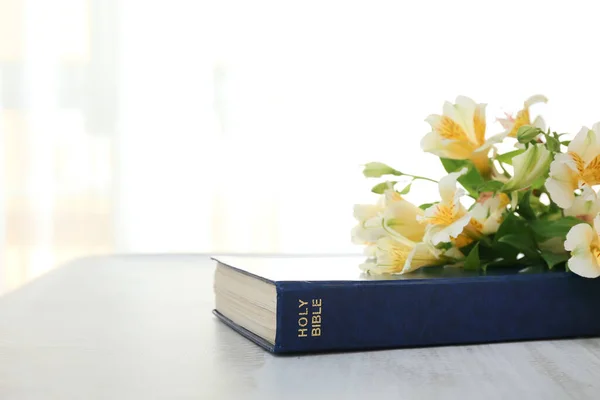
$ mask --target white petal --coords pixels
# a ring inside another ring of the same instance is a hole
[[[474,123],[474,116],[477,111],[477,103],[473,100],[468,97],[464,96],[458,96],[455,103],[454,107],[455,111],[455,116],[454,120],[462,126],[470,140],[474,143],[477,143],[477,139],[475,134]]]
[[[546,188],[552,200],[560,207],[564,209],[571,207],[575,198],[574,191],[577,187],[578,183],[576,174],[570,166],[565,160],[573,160],[569,157],[557,157],[564,155],[559,154],[551,164],[550,169],[550,176],[545,183]]]
[[[596,258],[591,250],[591,246],[598,243],[597,234],[590,225],[584,223],[574,226],[568,233],[564,246],[566,250],[571,252],[571,257],[568,261],[568,265],[570,270],[579,275],[585,277],[592,278],[600,276],[600,267]]]
[[[367,242],[363,233],[364,229],[363,229],[362,225],[357,225],[352,229],[351,233],[351,237],[352,243],[362,245],[366,244]]]
[[[540,116],[537,116],[534,120],[532,124],[532,126],[536,127],[544,131],[547,129],[546,126],[545,120]]]
[[[367,245],[362,253],[369,257],[375,257],[376,255],[376,251],[377,247],[376,244],[369,244],[371,245]]]
[[[443,158],[458,159],[460,160],[469,158],[473,151],[473,147],[469,142],[445,139],[436,131],[432,131],[424,136],[421,140],[420,145],[422,150],[433,154]]]
[[[571,271],[583,277],[590,278],[597,278],[600,274],[600,265],[598,265],[598,261],[590,251],[580,253],[576,256],[572,256],[568,261],[568,266]]]
[[[484,149],[489,148],[492,146],[496,144],[502,143],[506,138],[507,137],[509,132],[502,132],[504,133],[497,134],[492,136],[487,139],[484,145],[477,149],[477,151],[486,150]]]
[[[457,192],[457,179],[461,176],[467,173],[468,169],[464,168],[457,172],[450,173],[444,177],[440,180],[438,185],[441,198],[443,203],[449,204],[453,203],[455,196]]]
[[[432,129],[433,130],[437,130],[441,122],[442,117],[441,116],[436,114],[431,114],[433,115],[429,115],[425,120],[428,124],[429,123]]]
[[[597,214],[594,218],[593,223],[596,235],[598,235],[598,232],[600,232],[600,214]]]
[[[569,152],[573,152],[577,154],[587,163],[600,154],[600,144],[598,138],[598,132],[591,130],[586,127],[583,127],[571,142],[568,147]]]
[[[353,228],[352,233],[352,239],[353,243],[358,244],[362,244],[374,242],[378,240],[378,239],[387,235],[387,233],[383,227],[383,222],[382,217],[377,216],[368,219],[364,221],[357,226]]]
[[[570,251],[577,251],[577,249],[589,249],[594,239],[595,233],[593,229],[589,224],[585,223],[581,223],[572,227],[567,234],[566,239],[564,243],[565,250]]]
[[[389,204],[389,205],[384,212],[383,217],[386,225],[403,236],[415,242],[420,242],[423,238],[425,231],[425,225],[421,223],[416,218],[424,214],[423,210],[411,203],[403,199]]]
[[[432,227],[431,242],[433,245],[437,245],[441,243],[446,243],[451,241],[451,238],[455,238],[459,236],[462,232],[464,228],[469,222],[471,218],[471,215],[467,213],[462,217],[451,224],[447,226],[443,227],[440,226],[436,227]]]
[[[500,214],[493,214],[483,223],[482,232],[483,235],[487,235],[492,234],[497,232],[502,221],[501,216]]]
[[[477,103],[472,99],[468,97],[463,95],[458,95],[455,101],[455,104],[463,108],[468,110],[473,109],[473,110],[477,107]]]
[[[595,191],[588,186],[584,186],[582,195],[575,197],[571,207],[564,210],[564,214],[567,216],[579,217],[589,222],[600,212],[600,201]]]
[[[508,134],[512,129],[514,127],[515,121],[513,118],[497,118],[497,123],[498,121],[505,130],[506,128],[506,130],[505,134],[508,135]]]
[[[464,259],[464,254],[459,250],[455,247],[451,247],[451,248],[445,251],[443,255],[444,255],[444,257],[453,259],[457,260]]]
[[[470,135],[467,131],[468,127],[465,123],[465,115],[463,107],[453,104],[449,102],[445,102],[443,109],[444,115],[451,119],[455,122],[464,130],[467,135]],[[471,111],[471,120],[473,115],[474,105]],[[471,125],[472,127],[472,120]]]
[[[476,203],[470,211],[470,213],[473,219],[482,223],[486,220],[489,215],[490,207],[489,208],[490,201],[489,203],[490,198],[483,203]]]
[[[546,146],[540,144],[538,145],[530,146],[525,152],[514,157],[513,160],[514,174],[507,184],[505,188],[509,190],[514,190],[524,188],[531,185],[535,180],[547,172],[551,161],[552,155],[545,147]]]
[[[440,260],[436,258],[432,252],[427,244],[423,243],[418,243],[412,250],[409,255],[401,272],[406,273],[411,272],[422,267],[436,265],[440,264]]]
[[[354,218],[360,221],[364,221],[377,215],[381,211],[381,207],[375,205],[356,204],[354,207]]]
[[[375,260],[370,260],[366,262],[359,265],[360,269],[367,273],[374,274],[380,274],[387,273],[387,269],[379,267],[376,263]]]
[[[594,189],[589,186],[585,186],[582,190],[582,192],[581,197],[585,199],[586,201],[590,201],[597,202],[599,199],[598,195],[594,190]]]
[[[524,102],[525,109],[530,107],[534,104],[541,103],[547,103],[548,99],[545,96],[541,95],[534,95],[530,97]]]
[[[408,244],[399,242],[391,237],[385,237],[377,240],[376,259],[378,267],[382,267],[386,268],[388,272],[401,272],[404,266],[409,253],[411,252],[415,245],[414,243]]]
[[[556,180],[552,178],[548,178],[545,183],[545,186],[552,200],[560,207],[564,209],[571,207],[575,198],[574,189],[568,184],[564,182]]]
[[[574,158],[569,154],[560,153],[555,155],[554,161],[558,164],[563,164],[567,166],[574,172],[578,172],[577,164],[575,162]],[[567,171],[563,170],[559,166],[555,166],[556,171],[553,170],[551,165],[550,175],[555,175],[563,173],[565,179],[567,176]]]

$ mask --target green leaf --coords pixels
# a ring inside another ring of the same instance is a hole
[[[436,202],[432,202],[434,203],[425,203],[420,205],[419,208],[423,210],[427,210],[425,209],[429,208],[434,205],[438,203]]]
[[[441,158],[440,159],[446,171],[450,173],[459,171],[463,168],[468,168],[467,173],[458,178],[458,182],[465,188],[472,197],[478,198],[479,194],[477,188],[485,183],[485,181],[479,173],[471,161],[467,160],[456,160]]]
[[[533,234],[529,228],[526,221],[522,218],[510,212],[505,218],[499,227],[494,237],[494,241],[493,250],[496,256],[508,260],[515,260],[519,252],[521,252],[530,258],[537,258],[537,252],[535,252],[537,246],[533,238]]]
[[[370,162],[365,165],[363,172],[364,177],[374,177],[378,178],[384,175],[389,175],[402,176],[402,173],[383,163],[377,162]]]
[[[488,262],[488,266],[495,267],[501,265],[510,265],[515,264],[519,251],[508,245],[504,243],[498,242],[492,242],[492,247],[484,247],[480,248],[480,258],[487,260],[493,260]]]
[[[513,151],[507,153],[501,154],[497,156],[496,157],[497,160],[505,164],[512,165],[512,159],[516,156],[525,152],[525,150],[524,149],[521,149]]]
[[[572,227],[584,222],[574,217],[563,217],[555,220],[536,220],[530,222],[530,227],[538,238],[542,239],[549,239],[553,237],[566,237],[567,234]]]
[[[526,257],[530,259],[535,259],[540,257],[536,250],[537,246],[530,236],[526,230],[525,232],[517,234],[509,234],[502,237],[499,240],[500,243],[504,243],[518,250],[523,253]]]
[[[397,182],[395,181],[385,181],[387,182],[382,182],[374,186],[371,190],[374,193],[379,194],[383,194],[389,187],[393,188],[394,186]]]
[[[456,172],[462,168],[464,167],[468,167],[468,163],[469,164],[467,160],[457,160],[445,158],[440,158],[441,161],[443,166],[448,173]]]
[[[452,248],[453,246],[453,244],[449,242],[442,242],[435,246],[435,248],[442,250],[448,250]]]
[[[504,183],[500,182],[500,181],[491,180],[484,183],[477,188],[478,192],[497,192],[503,187]]]
[[[560,253],[558,254],[546,251],[542,251],[541,254],[542,257],[548,266],[549,269],[553,269],[556,266],[562,263],[567,261],[569,258],[569,254],[567,253]]]
[[[408,194],[410,192],[411,188],[412,182],[411,182],[399,192],[399,194],[404,195]]]
[[[481,265],[481,261],[479,257],[479,243],[477,243],[471,250],[465,260],[464,265],[464,269],[467,270],[477,270],[479,269]]]
[[[571,140],[564,140],[566,141],[561,141],[560,143],[565,146],[569,146],[571,142]]]
[[[524,219],[521,218],[512,213],[511,213],[506,216],[504,220],[500,225],[495,235],[494,239],[496,242],[502,237],[506,235],[522,232],[527,230],[527,225]]]
[[[546,145],[548,149],[549,150],[553,152],[560,152],[560,142],[555,138],[551,136],[546,136]]]
[[[517,212],[524,218],[528,220],[532,220],[536,218],[535,213],[531,207],[530,199],[531,197],[531,191],[527,190],[522,196],[518,204]]]
[[[531,187],[531,189],[539,189],[543,187],[549,175],[549,170],[544,174],[542,175],[532,182]]]

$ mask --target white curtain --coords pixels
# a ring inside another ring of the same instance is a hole
[[[93,16],[95,12],[103,13],[94,3],[78,0],[35,1],[23,0],[0,0],[0,292],[14,288],[67,260],[85,255],[111,252],[114,248],[112,237],[114,232],[112,175],[114,171],[111,161],[113,154],[114,99],[109,96],[117,65],[111,65],[111,53],[103,49],[104,32],[99,15]]]
[[[182,1],[156,2],[129,0],[0,0],[1,131],[4,175],[0,176],[3,273],[4,286],[12,287],[58,263],[86,254],[192,252],[346,253],[360,251],[349,242],[353,203],[375,200],[368,190],[375,183],[362,178],[360,164],[374,160],[387,162],[400,170],[438,178],[443,172],[436,159],[419,151],[419,140],[429,129],[423,118],[441,111],[442,103],[462,93],[488,105],[489,134],[500,131],[493,118],[518,109],[529,95],[543,93],[551,102],[540,108],[553,130],[573,132],[600,119],[600,83],[597,76],[598,8],[594,2],[492,1],[353,2],[337,0],[305,1]],[[419,183],[408,196],[418,204],[436,198],[435,184]]]

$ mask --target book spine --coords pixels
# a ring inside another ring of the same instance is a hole
[[[542,277],[531,278],[526,275],[508,278],[498,277],[480,277],[458,281],[418,280],[366,282],[331,282],[327,283],[307,282],[278,282],[278,322],[275,352],[303,352],[369,349],[495,342],[501,341],[600,336],[600,319],[597,314],[600,301],[600,280],[592,280],[561,273],[550,273]]]

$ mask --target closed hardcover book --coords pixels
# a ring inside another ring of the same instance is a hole
[[[425,268],[408,275],[376,276],[362,274],[357,266],[363,259],[354,257],[215,257],[217,264],[215,275],[215,315],[234,330],[268,350],[277,353],[287,353],[358,350],[564,338],[600,336],[600,320],[598,312],[600,301],[600,279],[586,279],[564,271],[539,271],[505,268],[482,273],[466,271],[459,268]]]

